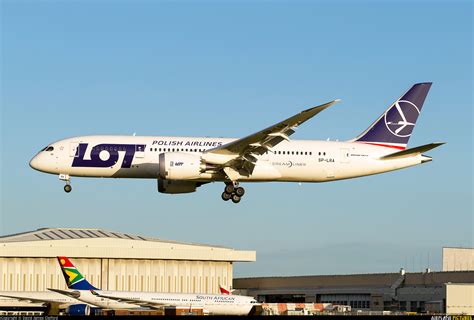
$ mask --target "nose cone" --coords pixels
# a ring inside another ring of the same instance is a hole
[[[47,173],[51,173],[52,168],[51,167],[50,161],[47,161],[50,159],[45,158],[45,154],[40,153],[33,157],[29,163],[30,167],[38,171],[44,172]]]
[[[36,170],[40,171],[39,166],[39,161],[38,156],[36,156],[32,158],[29,163],[30,167]]]

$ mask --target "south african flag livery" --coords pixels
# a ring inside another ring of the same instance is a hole
[[[70,261],[67,257],[57,257],[64,277],[67,285],[69,289],[86,290],[98,290],[88,282]]]

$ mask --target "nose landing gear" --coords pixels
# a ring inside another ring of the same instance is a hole
[[[64,191],[67,193],[71,192],[72,190],[72,188],[70,184],[66,184],[64,187]]]
[[[72,190],[72,186],[70,184],[70,176],[67,174],[60,174],[59,177],[59,179],[66,182],[66,185],[64,186],[64,190],[66,193],[70,193]]]
[[[245,189],[243,187],[239,187],[237,182],[233,182],[231,183],[227,183],[221,196],[221,198],[225,201],[232,200],[233,203],[239,203],[241,199],[245,193]]]

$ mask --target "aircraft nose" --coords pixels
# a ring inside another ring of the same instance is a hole
[[[48,161],[45,160],[48,160],[43,158],[45,157],[40,154],[37,155],[31,159],[29,163],[30,167],[38,171],[45,172],[49,172],[51,168],[50,167],[48,164]]]
[[[39,170],[39,163],[38,156],[34,156],[30,161],[29,163],[30,167],[36,170]]]

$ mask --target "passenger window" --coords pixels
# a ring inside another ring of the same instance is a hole
[[[291,154],[294,155],[294,151],[292,151]]]

